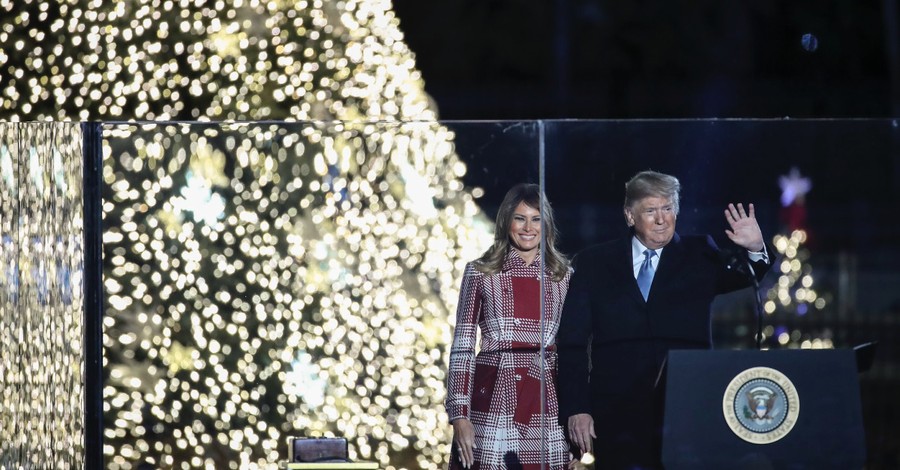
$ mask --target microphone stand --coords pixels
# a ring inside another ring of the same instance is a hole
[[[756,344],[757,350],[761,350],[763,317],[762,303],[760,295],[760,284],[748,259],[746,262],[749,269],[749,276],[752,280],[754,292],[757,324],[756,339]]]
[[[755,271],[744,249],[739,249],[739,251],[731,251],[727,257],[727,265],[728,269],[733,269],[745,275],[751,281],[754,291],[756,323],[756,346],[757,350],[762,350],[762,339],[763,317],[762,303],[760,295],[760,286],[759,281],[755,275]]]

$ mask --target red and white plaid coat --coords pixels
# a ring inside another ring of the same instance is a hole
[[[474,469],[525,468],[541,468],[542,448],[548,469],[562,469],[568,464],[568,448],[558,419],[555,339],[571,272],[561,281],[553,283],[550,273],[545,270],[544,285],[544,329],[545,415],[541,420],[540,301],[540,256],[527,266],[514,250],[510,250],[501,272],[490,275],[477,271],[472,263],[467,264],[462,281],[449,367],[446,409],[451,421],[467,417],[473,424],[475,432]],[[455,448],[451,456],[450,469],[462,468]],[[481,347],[476,357],[477,331],[481,328]]]

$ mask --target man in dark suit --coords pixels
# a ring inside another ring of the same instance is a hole
[[[668,350],[711,348],[710,308],[715,295],[751,286],[751,278],[728,266],[727,259],[709,236],[679,236],[675,231],[678,212],[680,183],[672,176],[650,171],[637,173],[626,185],[624,215],[633,235],[629,237],[590,248],[580,253],[564,306],[557,342],[559,356],[558,377],[560,420],[568,431],[571,443],[583,452],[593,452],[597,469],[661,469],[662,391],[657,382]],[[729,204],[724,216],[730,227],[725,233],[740,250],[746,250],[754,275],[761,278],[770,267],[765,244],[751,203],[746,211],[742,204]]]

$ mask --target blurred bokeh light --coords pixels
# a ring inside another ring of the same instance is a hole
[[[143,463],[169,468],[255,468],[285,458],[285,436],[347,436],[353,459],[378,460],[384,468],[436,468],[446,464],[450,439],[442,406],[445,355],[462,263],[481,253],[491,235],[470,191],[460,184],[467,167],[454,154],[453,133],[440,125],[388,1],[74,1],[52,2],[0,0],[0,120],[104,120],[104,131],[104,289],[105,450],[109,468],[136,468]],[[215,121],[221,124],[176,124],[172,121]]]

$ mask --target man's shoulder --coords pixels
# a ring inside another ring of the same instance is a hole
[[[592,245],[578,252],[575,257],[576,260],[583,259],[592,259],[608,257],[620,253],[623,248],[625,241],[622,239],[616,239]]]
[[[620,238],[592,245],[584,249],[583,252],[587,253],[598,254],[602,254],[614,252],[618,252],[625,244],[626,240]]]
[[[686,235],[679,235],[677,243],[683,247],[689,249],[716,249],[718,248],[716,243],[710,235],[706,234],[690,234]]]

